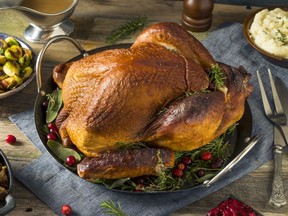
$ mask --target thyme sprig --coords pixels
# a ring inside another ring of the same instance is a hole
[[[141,16],[134,18],[130,18],[129,21],[116,29],[112,31],[110,35],[106,37],[106,43],[110,44],[114,44],[119,40],[123,39],[128,36],[134,33],[138,30],[142,29],[148,22],[148,17],[144,15],[145,16]]]
[[[127,216],[122,209],[122,208],[119,202],[118,201],[117,206],[113,201],[109,200],[105,200],[101,202],[100,206],[104,211],[104,213],[108,215],[121,216]]]

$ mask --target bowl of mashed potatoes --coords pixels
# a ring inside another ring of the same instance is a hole
[[[262,8],[255,11],[247,17],[244,23],[244,34],[249,43],[259,52],[260,52],[265,59],[272,63],[282,67],[288,68],[288,7],[276,7],[272,8]]]

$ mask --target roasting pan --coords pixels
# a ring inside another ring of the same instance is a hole
[[[132,44],[121,44],[113,45],[102,47],[87,51],[82,48],[78,42],[68,36],[56,36],[48,41],[40,51],[36,63],[36,73],[38,92],[34,106],[34,121],[37,133],[42,143],[47,150],[55,159],[58,162],[67,169],[61,161],[47,145],[47,140],[46,135],[43,131],[43,127],[45,124],[46,115],[44,110],[42,106],[43,102],[47,99],[45,95],[54,91],[57,87],[56,83],[54,83],[52,76],[52,71],[49,71],[49,76],[47,80],[42,84],[41,71],[41,66],[43,57],[46,51],[51,44],[58,42],[62,40],[68,40],[79,50],[80,54],[74,57],[66,62],[70,62],[78,60],[86,56],[109,49],[125,48],[129,48]],[[197,188],[201,187],[206,188],[213,184],[223,177],[227,172],[232,170],[233,166],[247,154],[259,140],[258,136],[251,137],[252,133],[252,117],[250,108],[247,101],[245,104],[245,112],[243,116],[239,122],[235,131],[229,141],[231,155],[229,160],[223,165],[223,169],[216,174],[212,179],[206,181],[202,184],[195,186],[186,186],[179,190],[167,191],[157,191],[137,193],[138,194],[157,193],[167,193],[198,189]],[[130,193],[134,193],[136,192],[117,190],[119,189],[112,189],[106,188],[112,190],[119,192]],[[95,186],[106,187],[100,184],[95,184]],[[70,171],[74,174],[78,176],[76,172]]]

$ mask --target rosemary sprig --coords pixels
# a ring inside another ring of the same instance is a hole
[[[108,215],[121,216],[127,216],[122,209],[119,202],[117,203],[117,207],[116,205],[113,201],[109,200],[105,200],[101,202],[100,207],[105,211],[104,213]]]
[[[148,22],[148,17],[144,15],[145,16],[134,18],[130,18],[128,22],[123,25],[112,31],[110,35],[106,37],[106,43],[111,44],[115,44],[117,41],[122,39],[130,35],[138,30],[143,28]]]
[[[225,88],[224,80],[225,78],[222,70],[220,66],[216,64],[212,64],[210,69],[209,74],[210,81],[211,83],[215,83],[216,89],[221,89]]]

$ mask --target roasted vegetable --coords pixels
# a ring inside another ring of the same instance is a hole
[[[4,54],[5,49],[9,46],[8,45],[7,43],[4,39],[0,39],[0,54]]]
[[[0,55],[0,65],[4,65],[6,62],[7,61],[5,56],[4,55]]]
[[[23,83],[24,81],[30,77],[33,71],[32,66],[32,62],[33,54],[31,50],[27,48],[22,47],[20,43],[15,38],[10,36],[4,39],[0,39],[0,93],[10,90],[17,87]]]
[[[12,46],[6,49],[4,53],[4,56],[7,58],[5,59],[12,60],[18,61],[20,57],[22,57],[23,52],[21,47],[20,46],[12,45]]]
[[[9,76],[11,76],[9,77],[16,75],[14,74],[19,75],[21,68],[19,64],[20,63],[18,63],[15,61],[8,61],[4,64],[3,69],[3,71]]]
[[[15,45],[20,46],[19,42],[13,37],[9,36],[10,37],[5,38],[5,41],[8,45],[9,46]]]
[[[0,201],[3,201],[8,194],[8,190],[7,192],[9,185],[9,181],[7,175],[6,166],[2,166],[1,162],[0,164]]]

